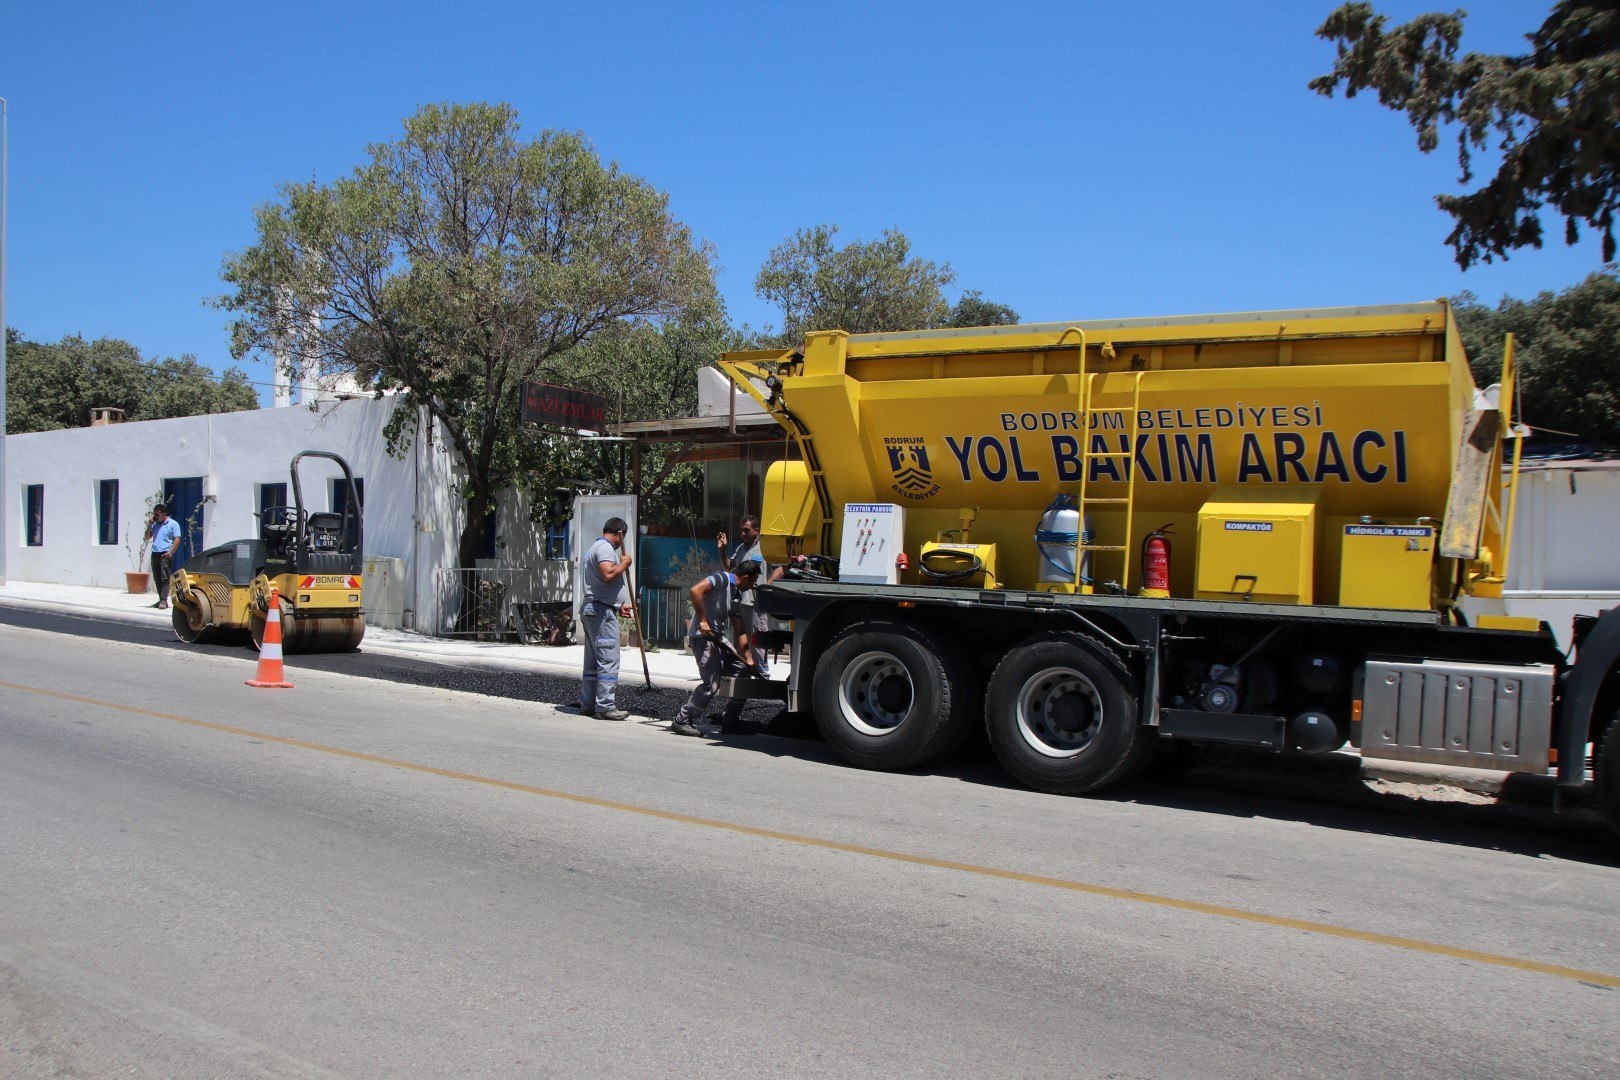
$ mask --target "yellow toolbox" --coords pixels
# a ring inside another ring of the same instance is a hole
[[[1316,491],[1296,488],[1280,490],[1228,486],[1215,488],[1212,498],[1199,509],[1195,598],[1209,600],[1238,600],[1265,603],[1308,604],[1312,602],[1316,520]]]

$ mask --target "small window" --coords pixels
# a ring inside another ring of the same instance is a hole
[[[26,485],[25,492],[25,510],[26,546],[43,546],[43,518],[44,484]]]
[[[570,522],[565,520],[546,524],[544,559],[566,561],[570,559],[570,547],[569,542]]]
[[[478,552],[477,557],[489,560],[497,559],[497,536],[498,508],[492,506],[486,515],[483,541]]]
[[[354,485],[359,504],[355,519],[351,520],[347,518],[348,508],[348,488],[343,478],[339,477],[331,481],[330,506],[333,513],[345,515],[345,533],[348,547],[351,551],[355,545],[355,527],[363,514],[365,497],[364,478],[354,477]]]
[[[259,485],[258,511],[261,515],[268,509],[276,507],[284,507],[288,505],[287,500],[288,484],[284,483],[268,483]]]
[[[100,545],[114,545],[118,543],[119,506],[119,481],[115,479],[98,481],[98,541]]]
[[[342,514],[346,512],[348,500],[348,488],[343,478],[339,477],[331,480],[330,501],[330,508],[333,513]],[[354,477],[354,484],[361,508],[363,509],[365,498],[364,479],[360,477]]]
[[[557,560],[566,561],[570,559],[569,535],[570,531],[570,509],[569,500],[571,493],[559,490],[549,502],[547,512],[544,536],[544,559],[549,560]]]

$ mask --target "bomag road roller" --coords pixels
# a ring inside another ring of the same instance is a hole
[[[365,631],[362,604],[362,527],[358,491],[348,464],[336,454],[307,450],[293,457],[290,468],[293,506],[269,506],[259,514],[259,536],[215,546],[191,557],[171,577],[173,625],[179,638],[193,644],[247,631],[256,646],[262,643],[271,591],[279,593],[283,646],[286,652],[338,652],[356,649]],[[307,510],[300,480],[300,464],[309,458],[328,458],[342,470],[341,483],[347,493],[342,513]]]

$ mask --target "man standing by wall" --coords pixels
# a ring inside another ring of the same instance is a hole
[[[782,577],[785,568],[781,566],[772,567],[766,563],[761,552],[759,518],[748,514],[739,521],[739,541],[728,546],[726,533],[721,532],[717,538],[723,570],[731,571],[745,561],[758,562],[762,568],[761,576],[766,583],[774,582]],[[760,635],[769,629],[769,618],[765,613],[756,609],[754,589],[751,585],[741,592],[738,614],[741,618],[750,638],[754,669],[759,678],[768,678],[768,657],[766,647],[760,643]]]
[[[169,608],[169,592],[174,547],[180,536],[180,527],[170,518],[166,505],[159,503],[153,507],[153,519],[148,527],[151,547],[150,557],[152,574],[159,598],[153,607],[163,609]]]
[[[614,517],[604,522],[602,534],[585,554],[580,567],[580,581],[583,600],[581,611],[585,630],[585,648],[580,703],[580,714],[616,721],[628,719],[629,713],[616,707],[615,698],[619,671],[620,644],[619,615],[629,616],[630,606],[625,590],[632,557],[621,551],[628,525],[622,518]]]

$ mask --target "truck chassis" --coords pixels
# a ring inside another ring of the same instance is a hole
[[[824,738],[853,765],[886,770],[913,768],[958,748],[981,723],[998,760],[1021,784],[1058,795],[1092,793],[1132,777],[1157,755],[1184,758],[1211,744],[1237,745],[1282,753],[1324,753],[1349,743],[1364,755],[1502,771],[1557,774],[1560,786],[1584,785],[1593,762],[1601,801],[1612,822],[1620,815],[1620,608],[1577,627],[1578,661],[1568,664],[1550,634],[1444,624],[1434,612],[911,586],[855,586],[787,580],[761,590],[761,604],[774,616],[793,620],[791,676],[780,688],[791,712],[812,713]]]

